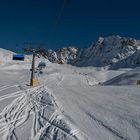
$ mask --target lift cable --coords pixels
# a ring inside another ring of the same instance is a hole
[[[56,32],[59,25],[61,19],[64,12],[65,6],[66,8],[67,0],[63,0],[62,3],[62,5],[56,17],[56,19],[53,24],[52,27],[51,32],[50,30],[50,34],[48,34],[48,38],[52,38]]]

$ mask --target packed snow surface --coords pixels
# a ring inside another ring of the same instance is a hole
[[[36,77],[38,81],[38,86],[33,88],[29,86],[30,80],[30,68],[31,62],[29,61],[20,62],[16,61],[4,61],[0,65],[0,140],[140,140],[140,86],[136,84],[138,79],[140,80],[140,68],[130,69],[108,70],[103,67],[76,67],[68,65],[63,65],[53,64],[47,61],[46,62],[47,67],[43,70],[43,74],[36,73]],[[36,66],[42,60],[36,60]]]

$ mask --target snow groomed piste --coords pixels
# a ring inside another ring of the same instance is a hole
[[[51,91],[47,88],[43,86],[39,86],[39,87],[34,88],[23,91],[21,90],[14,93],[11,93],[6,96],[1,97],[1,100],[4,99],[8,98],[8,95],[13,97],[17,96],[18,97],[14,100],[13,100],[11,104],[7,105],[1,113],[0,116],[0,133],[2,137],[1,138],[5,140],[23,140],[27,139],[36,140],[50,140],[54,139],[59,140],[57,139],[64,140],[62,139],[73,140],[78,140],[76,139],[82,140],[86,139],[82,132],[78,129],[70,122],[67,119],[63,114],[63,110],[59,107],[56,100],[51,93]],[[1,91],[6,89],[6,87],[1,87],[0,89]],[[29,126],[30,124],[30,128],[29,130]]]
[[[139,85],[134,84],[135,78],[139,77],[139,69],[132,70],[130,74],[134,73],[135,77],[129,77],[129,70],[111,71],[93,68],[78,68],[69,66],[53,65],[48,63],[47,71],[44,71],[44,74],[40,75],[38,79],[40,86],[33,88],[25,85],[29,82],[30,71],[29,73],[29,65],[23,65],[22,63],[17,65],[13,64],[8,66],[2,66],[0,70],[0,76],[1,80],[0,87],[0,140],[42,140],[46,139],[55,140],[61,139],[63,140],[76,139],[80,140],[84,139],[99,140],[119,140],[123,139],[130,140],[138,140],[140,136],[139,130],[140,126],[140,122],[139,118],[140,114],[140,102]],[[112,79],[112,85],[106,82],[107,85],[98,85],[98,82],[104,81],[108,81]],[[113,86],[117,84],[117,80],[120,84],[123,75],[123,82],[126,86]],[[120,80],[113,79],[113,77],[118,77]]]

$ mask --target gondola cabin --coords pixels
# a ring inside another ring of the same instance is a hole
[[[45,62],[41,62],[38,64],[38,68],[42,68],[41,69],[46,67],[46,63]]]
[[[13,56],[13,60],[24,61],[25,56],[22,54],[14,54]]]

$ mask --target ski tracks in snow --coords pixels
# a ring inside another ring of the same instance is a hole
[[[13,102],[4,108],[0,115],[0,135],[2,135],[2,139],[5,140],[19,140],[21,139],[19,134],[17,136],[17,130],[25,124],[30,117],[34,119],[30,119],[32,125],[30,131],[30,135],[29,139],[32,140],[80,140],[84,139],[83,140],[87,139],[84,134],[71,123],[63,114],[61,109],[58,105],[55,98],[52,95],[51,91],[43,86],[41,86],[31,89],[30,89],[23,91],[21,90],[7,95],[3,95],[2,99],[14,96],[18,96]],[[0,88],[0,90],[1,90],[7,87],[2,87],[4,88]],[[20,133],[22,133],[22,129],[21,131]],[[23,134],[22,137],[24,137]]]

